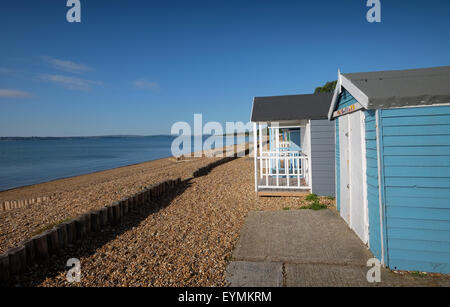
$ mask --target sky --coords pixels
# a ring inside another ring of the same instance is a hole
[[[177,120],[192,123],[195,112],[203,114],[203,122],[249,121],[253,97],[312,93],[316,87],[336,79],[338,69],[345,73],[381,70],[406,69],[450,65],[450,1],[439,0],[381,0],[381,23],[369,23],[366,19],[368,8],[365,0],[280,1],[256,0],[161,1],[115,0],[81,0],[81,23],[68,23],[66,0],[0,0],[0,136],[66,136],[170,134],[171,127]]]

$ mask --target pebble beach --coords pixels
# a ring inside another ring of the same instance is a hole
[[[0,212],[0,254],[13,247],[23,240],[54,224],[77,216],[91,210],[100,208],[140,191],[145,186],[169,179],[179,178],[188,178],[198,168],[218,159],[205,157],[186,160],[178,162],[173,158],[167,158],[85,175],[68,178],[6,191],[0,193],[0,202],[6,200],[35,198],[45,195],[51,198],[38,204],[30,204],[24,207]]]
[[[185,184],[158,200],[157,209],[128,216],[121,225],[91,236],[79,245],[71,246],[65,250],[63,255],[53,256],[51,264],[36,265],[16,283],[29,286],[225,286],[225,271],[247,213],[252,210],[295,210],[306,204],[302,197],[279,198],[275,197],[256,197],[253,184],[253,157],[242,157],[217,167],[205,176],[190,179]],[[136,191],[142,186],[168,178],[190,178],[193,170],[218,158],[196,158],[185,162],[177,162],[173,159],[164,159],[127,167],[63,180],[65,184],[58,182],[56,186],[64,186],[67,190],[56,193],[59,197],[52,198],[51,203],[43,203],[36,207],[22,208],[0,213],[2,218],[1,241],[2,251],[6,250],[44,226],[96,207],[100,207]],[[80,259],[82,264],[82,279],[80,284],[67,284],[65,276],[66,272],[65,261],[74,257]],[[331,205],[334,201],[323,199]]]

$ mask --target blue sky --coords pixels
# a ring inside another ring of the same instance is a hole
[[[78,24],[66,22],[66,0],[27,1],[5,0],[0,3],[0,136],[72,136],[124,134],[169,134],[171,126],[176,121],[192,122],[194,113],[202,113],[205,121],[248,121],[253,96],[311,93],[318,86],[335,79],[338,67],[344,72],[402,69],[450,65],[450,1],[382,0],[382,23],[371,24],[366,21],[366,0],[338,1],[270,1],[266,0],[152,1],[120,0],[81,0],[82,22]]]

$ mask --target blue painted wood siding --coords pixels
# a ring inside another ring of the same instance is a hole
[[[336,118],[335,121],[335,156],[336,184],[336,204],[338,212],[340,212],[340,157],[339,136],[339,122]]]
[[[291,145],[290,146],[291,149],[293,150],[300,151],[301,149],[301,142],[300,129],[290,129],[289,134],[290,132],[290,137],[289,135]]]
[[[335,196],[335,167],[334,163],[335,159],[335,148],[334,125],[333,123],[325,119],[326,120],[311,120],[311,155],[312,177],[312,192],[320,196]]]
[[[338,101],[336,110],[340,110],[344,108],[354,104],[358,102],[357,101],[347,90],[343,89],[341,93],[338,98]]]
[[[380,132],[382,136],[383,151],[384,201],[385,205],[388,257],[388,265],[392,269],[450,273],[450,106],[408,108],[385,110],[380,110]]]
[[[365,131],[366,153],[366,172],[367,188],[368,206],[369,228],[369,248],[377,259],[381,260],[381,242],[379,200],[378,169],[377,147],[376,130],[376,124],[375,111],[371,110],[365,110]]]

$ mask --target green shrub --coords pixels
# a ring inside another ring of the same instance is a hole
[[[307,206],[302,207],[299,209],[307,209],[316,210],[316,211],[318,210],[327,209],[327,206],[317,201],[314,201],[313,203]]]
[[[306,196],[305,199],[305,200],[310,201],[318,201],[319,199],[319,197],[315,194],[310,194]]]

